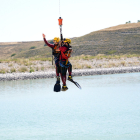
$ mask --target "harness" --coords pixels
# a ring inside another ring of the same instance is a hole
[[[72,49],[72,47],[70,46],[64,46],[68,48],[67,49],[64,53],[68,58],[71,57]]]
[[[72,47],[70,46],[63,45],[68,49],[64,52],[63,52],[65,56],[67,56],[69,59],[71,57],[72,49]],[[62,60],[66,60],[65,66],[66,65],[68,64],[68,59],[60,59]]]
[[[54,45],[54,48],[52,48],[52,55],[56,56],[54,57],[59,57],[60,53],[59,51],[56,51],[57,47],[57,45]]]
[[[68,68],[71,64],[68,60],[68,62],[66,65],[64,62],[60,61],[59,64],[62,68]]]

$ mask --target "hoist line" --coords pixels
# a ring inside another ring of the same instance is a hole
[[[60,0],[59,1],[59,14],[61,18],[61,16],[60,5]]]

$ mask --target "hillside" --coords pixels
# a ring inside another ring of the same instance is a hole
[[[73,55],[75,56],[83,54],[88,55],[107,54],[105,55],[116,54],[140,54],[140,23],[128,23],[130,24],[125,24],[112,27],[90,33],[81,37],[73,38],[72,39],[72,44],[74,52]],[[49,47],[45,46],[43,41],[33,41],[31,42],[20,42],[4,43],[0,43],[0,59],[4,59],[11,58],[11,55],[14,54],[12,57],[15,58],[22,58],[37,57],[50,57],[51,55],[51,50]]]
[[[140,54],[140,23],[132,23],[128,24],[125,24],[112,27],[98,31],[90,33],[81,37],[73,39],[73,46],[75,46],[76,50],[76,55],[85,54],[91,55],[104,54],[108,55],[113,54]]]
[[[46,45],[44,48],[44,42],[42,41],[34,41],[30,42],[21,42],[5,43],[0,43],[0,59],[3,59],[10,58],[12,54],[16,54],[16,55],[12,57],[17,58],[18,58],[25,57],[23,58],[36,57],[44,57],[46,55],[51,55],[48,53],[50,53],[49,49]]]

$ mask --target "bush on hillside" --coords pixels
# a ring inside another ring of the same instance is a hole
[[[5,68],[1,68],[0,71],[0,73],[5,74],[6,73],[6,69]]]
[[[37,47],[33,46],[31,47],[29,48],[31,49],[35,49]]]
[[[117,52],[116,50],[111,50],[106,53],[109,55],[113,54]]]
[[[21,72],[25,72],[29,70],[25,67],[20,67],[18,71]]]
[[[35,71],[34,68],[30,67],[30,73],[31,73]]]
[[[15,68],[11,68],[10,71],[11,73],[16,72],[16,69]]]
[[[10,56],[12,57],[16,55],[17,54],[15,53]]]
[[[129,22],[126,22],[126,24],[131,23],[131,21],[127,21]]]

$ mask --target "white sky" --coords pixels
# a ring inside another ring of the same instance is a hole
[[[63,20],[63,25],[62,29],[64,37],[78,37],[89,33],[94,31],[121,24],[125,24],[125,22],[129,21],[136,23],[140,18],[140,0],[60,0],[60,13],[59,11],[59,0],[0,0],[0,42],[31,41],[42,40],[42,33],[46,34],[46,39],[51,39],[59,35],[60,31],[59,32],[58,19],[61,13]]]

